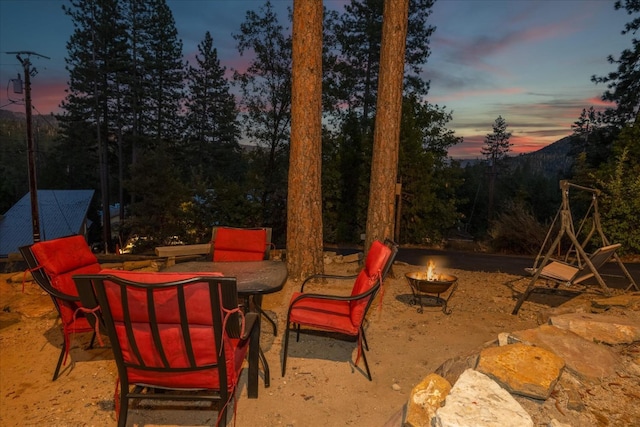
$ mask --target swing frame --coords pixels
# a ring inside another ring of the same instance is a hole
[[[571,260],[571,255],[575,250],[575,262],[570,264],[579,271],[588,268],[591,274],[597,281],[605,295],[609,295],[610,291],[601,275],[589,256],[584,249],[594,236],[599,236],[604,246],[608,247],[612,246],[602,229],[598,207],[598,198],[600,190],[571,183],[567,180],[560,180],[560,187],[562,194],[562,204],[551,225],[532,268],[527,269],[533,276],[526,290],[520,296],[511,314],[516,315],[523,303],[536,288],[536,284],[539,278],[556,281],[555,289],[563,282],[568,285],[572,284],[572,278],[566,281],[543,275],[543,269],[551,262],[561,262],[551,256],[560,247],[563,237],[568,237],[571,244],[564,257],[564,263],[569,264]],[[591,193],[591,204],[581,222],[577,232],[575,230],[569,200],[569,188],[573,188]],[[614,250],[611,255],[617,263],[627,279],[629,280],[629,284],[625,291],[632,289],[639,290],[638,286]],[[542,255],[558,219],[560,219],[560,230],[543,257]],[[581,243],[577,238],[589,218],[593,219],[591,228]]]

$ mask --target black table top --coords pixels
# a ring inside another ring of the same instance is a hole
[[[237,286],[238,294],[243,295],[254,295],[274,293],[281,290],[286,282],[288,273],[285,262],[277,261],[251,261],[229,262],[211,262],[194,261],[176,264],[163,270],[167,272],[219,272],[228,277],[235,277],[237,281]]]

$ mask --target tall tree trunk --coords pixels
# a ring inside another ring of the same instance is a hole
[[[374,134],[374,139],[368,211],[366,229],[365,252],[369,248],[372,242],[377,239],[383,240],[394,236],[395,207],[395,193],[398,163],[405,52],[408,21],[408,8],[409,0],[386,0],[384,6],[377,107]]]
[[[321,1],[313,0],[294,0],[292,60],[292,108],[290,160],[288,184],[287,221],[287,258],[289,277],[294,280],[300,280],[309,275],[323,272],[323,246],[321,196],[321,154],[322,34],[323,6]]]

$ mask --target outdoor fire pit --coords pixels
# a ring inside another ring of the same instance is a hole
[[[410,300],[411,305],[420,304],[416,311],[423,313],[423,296],[427,306],[442,306],[443,313],[449,315],[452,311],[446,307],[457,287],[457,277],[452,275],[444,274],[435,274],[429,271],[423,271],[421,272],[414,272],[406,273],[405,276],[411,288],[413,295],[411,302]]]

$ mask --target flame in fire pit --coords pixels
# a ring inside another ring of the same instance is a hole
[[[429,260],[427,264],[426,280],[430,281],[437,280],[437,275],[435,272],[435,262],[431,260]]]
[[[434,261],[428,259],[426,270],[414,272],[410,273],[411,279],[428,282],[439,282],[443,281],[458,280],[456,279],[452,279],[453,276],[450,276],[446,274],[439,274],[435,272],[436,265]]]

